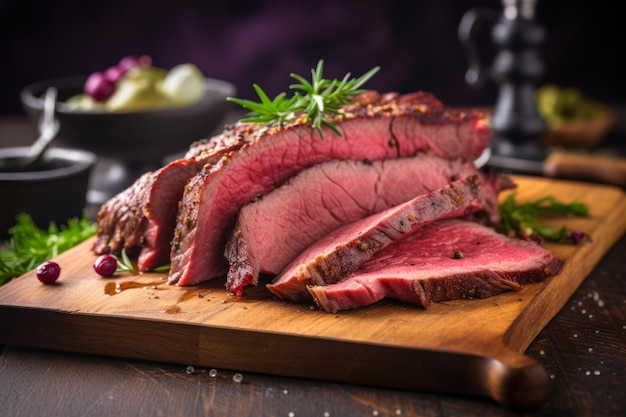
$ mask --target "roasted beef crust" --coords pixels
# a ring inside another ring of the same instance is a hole
[[[96,240],[92,249],[97,254],[112,254],[119,255],[123,248],[131,256],[137,254],[141,247],[146,219],[143,212],[143,205],[155,177],[153,171],[144,174],[128,188],[105,202],[99,211],[97,219],[98,227]]]
[[[409,304],[426,308],[436,302],[461,299],[485,298],[507,291],[519,291],[527,283],[541,281],[560,272],[564,263],[537,242],[510,238],[486,226],[460,219],[441,220],[425,227],[403,240],[395,242],[382,250],[352,274],[345,276],[343,280],[335,284],[311,286],[306,289],[319,307],[330,313],[367,306],[386,298],[393,298]]]

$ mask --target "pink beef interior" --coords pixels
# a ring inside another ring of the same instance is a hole
[[[488,227],[476,223],[454,219],[435,222],[418,230],[405,239],[397,241],[380,251],[356,271],[337,283],[325,286],[312,286],[307,289],[318,305],[328,312],[351,309],[370,305],[385,298],[394,298],[410,304],[426,307],[433,302],[465,298],[484,298],[507,291],[520,289],[523,284],[542,280],[560,272],[563,262],[555,257],[545,248],[536,242],[509,238]]]
[[[344,136],[338,136],[326,128],[323,140],[311,126],[301,124],[279,129],[262,129],[243,139],[247,144],[225,161],[199,174],[202,179],[189,182],[182,199],[172,247],[169,283],[189,285],[224,276],[227,270],[227,263],[223,255],[227,239],[233,227],[238,210],[260,194],[265,194],[305,168],[333,159],[360,159],[379,160],[413,155],[420,151],[429,150],[442,157],[472,159],[479,155],[488,144],[490,135],[482,113],[448,109],[430,95],[422,93],[404,96],[375,96],[379,102],[355,105],[355,114],[343,117],[337,122]],[[397,132],[393,131],[395,123],[402,128]]]
[[[267,287],[279,297],[296,301],[301,301],[311,298],[305,289],[309,285],[323,285],[337,282],[356,269],[376,253],[396,240],[401,239],[423,226],[441,218],[457,217],[476,207],[475,202],[478,196],[479,188],[477,176],[471,176],[454,182],[449,185],[426,194],[421,195],[409,201],[345,226],[331,233],[310,246],[291,262],[279,276]]]
[[[242,208],[232,235],[228,242],[225,254],[230,264],[226,288],[237,294],[244,285],[256,285],[260,274],[278,275],[293,259],[310,245],[337,228],[407,201],[417,196],[445,186],[455,179],[474,174],[481,175],[472,162],[460,159],[448,159],[437,157],[428,152],[423,152],[414,157],[390,159],[378,161],[335,160],[316,165],[303,171],[275,190]],[[497,191],[489,188],[494,184],[480,181],[487,186],[481,188],[481,201],[485,200],[483,206],[495,207]]]

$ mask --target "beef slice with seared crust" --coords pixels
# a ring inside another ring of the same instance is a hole
[[[507,291],[518,291],[526,283],[539,281],[559,273],[564,263],[538,242],[507,237],[484,225],[457,219],[437,221],[418,230],[406,238],[390,244],[338,283],[324,286],[315,285],[306,288],[321,309],[332,313],[342,310],[353,309],[373,304],[385,298],[397,299],[409,304],[426,307],[435,302],[459,299],[485,298]]]
[[[300,253],[310,245],[339,227],[405,202],[417,196],[442,187],[459,178],[474,174],[483,176],[472,162],[458,158],[450,159],[438,157],[429,152],[423,152],[414,157],[388,159],[380,161],[335,160],[316,165],[303,171],[278,188],[248,204],[241,209],[232,235],[226,245],[225,255],[229,262],[229,268],[226,285],[230,292],[240,294],[246,285],[256,285],[260,274],[277,275]],[[498,221],[496,181],[484,181],[480,178],[482,186],[479,199],[482,209],[492,211],[488,215],[494,222]]]
[[[223,255],[226,242],[233,229],[238,211],[258,195],[267,193],[306,168],[333,159],[359,159],[380,160],[414,155],[418,152],[431,151],[438,156],[473,160],[489,145],[490,133],[485,113],[477,110],[447,108],[432,95],[422,92],[404,95],[368,93],[355,97],[355,103],[344,107],[339,115],[331,116],[342,136],[324,126],[324,138],[319,137],[318,131],[300,118],[288,125],[247,130],[240,127],[234,128],[241,131],[241,141],[245,143],[238,151],[223,156],[222,160],[204,169],[187,183],[181,201],[172,242],[171,267],[168,282],[172,284],[190,285],[225,276],[228,269],[228,263]]]
[[[473,175],[466,178],[457,180],[446,186],[415,198],[404,203],[345,226],[329,234],[312,245],[295,258],[267,288],[280,298],[298,301],[311,299],[306,287],[310,285],[325,285],[338,282],[391,243],[405,237],[420,228],[434,221],[444,218],[457,217],[479,208],[477,201],[480,188],[478,176]]]

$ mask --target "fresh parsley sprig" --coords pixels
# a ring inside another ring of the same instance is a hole
[[[346,74],[341,80],[335,79],[330,80],[323,77],[323,69],[324,61],[320,60],[315,69],[311,69],[311,82],[297,74],[292,73],[289,75],[298,82],[289,86],[295,92],[289,99],[286,93],[280,93],[272,100],[256,83],[253,86],[261,102],[231,97],[226,99],[251,111],[240,121],[244,122],[261,123],[273,126],[280,126],[293,120],[301,115],[314,127],[323,139],[322,127],[326,126],[341,137],[341,133],[337,126],[327,115],[339,113],[341,106],[352,103],[352,96],[365,92],[361,87],[375,74],[379,71],[380,67],[376,67],[357,78],[352,78],[350,73]]]
[[[97,229],[96,223],[92,222],[84,213],[82,217],[69,219],[66,225],[59,226],[54,223],[50,223],[47,230],[40,228],[35,224],[30,215],[24,213],[17,216],[15,225],[9,231],[10,238],[0,249],[0,285],[33,269],[41,263],[53,258],[68,249],[77,245],[95,234]]]
[[[548,241],[560,243],[578,243],[588,236],[584,232],[570,229],[565,226],[558,229],[550,226],[543,226],[538,217],[549,215],[588,217],[588,206],[579,202],[563,203],[550,196],[526,203],[518,204],[515,199],[517,194],[511,194],[499,205],[499,209],[505,233],[510,236],[515,236],[525,238],[540,238]]]

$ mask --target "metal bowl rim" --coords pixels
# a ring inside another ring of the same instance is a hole
[[[49,181],[75,176],[92,168],[97,161],[97,156],[93,153],[89,151],[78,149],[59,147],[52,147],[46,151],[45,158],[62,160],[70,162],[67,166],[60,167],[48,170],[21,172],[0,172],[0,183],[17,182],[26,182]],[[14,157],[26,155],[29,149],[28,147],[13,147],[9,148],[0,148],[0,158],[7,157]]]

